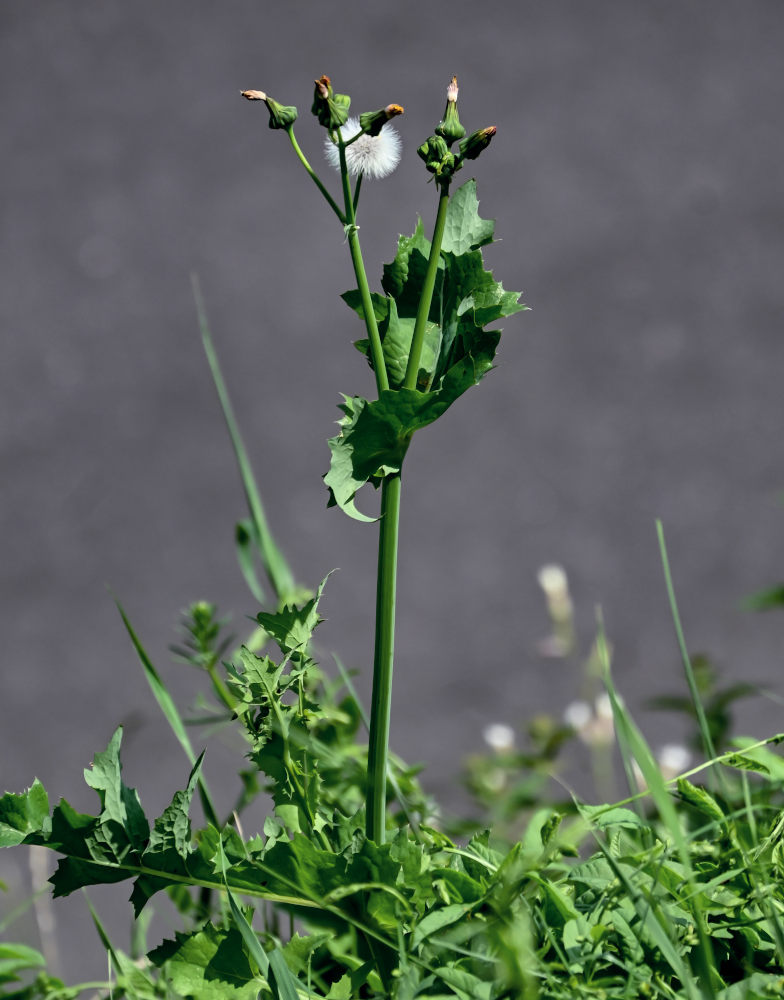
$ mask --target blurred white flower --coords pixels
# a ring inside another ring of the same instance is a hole
[[[345,149],[346,161],[348,172],[353,176],[362,175],[371,179],[378,179],[388,176],[399,164],[401,153],[401,141],[397,129],[386,123],[377,136],[363,135]],[[328,137],[325,141],[325,155],[328,163],[336,169],[340,169],[339,148]],[[349,118],[340,130],[343,140],[347,142],[360,132],[360,124],[357,118]]]
[[[607,694],[603,693],[596,698],[593,707],[584,701],[576,701],[569,704],[565,710],[563,717],[565,724],[574,729],[581,741],[590,746],[608,746],[613,743],[615,736],[611,703]]]
[[[606,720],[613,720],[613,715],[612,704],[609,696],[605,691],[595,699],[595,709],[597,717]],[[618,696],[619,703],[622,704],[620,696]]]
[[[687,748],[679,744],[666,744],[661,747],[656,754],[656,758],[661,774],[665,781],[669,781],[677,777],[689,767],[693,756]],[[647,785],[637,761],[633,759],[632,768],[639,790],[644,791]]]
[[[547,596],[560,596],[568,592],[568,581],[565,571],[562,566],[555,564],[546,564],[538,569],[537,578],[540,586]]]
[[[486,744],[496,752],[503,752],[513,750],[515,743],[515,734],[513,729],[509,725],[502,723],[493,723],[484,727],[482,735]]]
[[[569,704],[566,708],[563,715],[563,719],[566,724],[578,732],[582,730],[589,723],[592,718],[593,714],[591,707],[587,702],[581,701],[576,701]]]
[[[548,611],[553,627],[553,633],[538,643],[538,648],[541,655],[553,658],[561,658],[567,656],[574,649],[573,607],[566,573],[562,566],[552,563],[541,566],[537,574],[537,580],[544,593]]]
[[[662,774],[666,780],[676,777],[686,770],[691,763],[692,755],[687,748],[679,744],[666,744],[660,748],[657,758]]]

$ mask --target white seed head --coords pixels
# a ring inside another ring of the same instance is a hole
[[[515,734],[513,729],[509,725],[502,723],[493,723],[484,727],[482,735],[484,740],[494,751],[499,752],[508,751],[514,749],[515,739]]]
[[[370,179],[378,179],[388,176],[399,164],[401,153],[401,141],[397,129],[386,123],[377,136],[363,135],[345,149],[346,162],[349,173],[353,176],[363,175]],[[325,141],[325,156],[330,165],[339,170],[340,166],[339,149],[328,137]],[[360,125],[357,118],[349,118],[340,130],[343,140],[348,141],[360,132]]]

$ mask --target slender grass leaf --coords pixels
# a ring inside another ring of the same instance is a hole
[[[265,595],[257,574],[255,561],[258,544],[254,536],[253,522],[249,520],[242,520],[235,525],[235,545],[238,562],[245,581],[253,597],[259,604],[263,604],[265,600]]]
[[[214,346],[198,281],[195,274],[192,278],[193,291],[203,344],[234,451],[263,565],[272,585],[279,603],[284,603],[292,598],[297,589],[291,569],[273,537],[269,527],[261,497],[247,452],[236,420],[231,402],[222,374]]]
[[[117,608],[144,670],[147,681],[169,725],[179,742],[192,766],[196,764],[197,757],[187,734],[184,723],[174,701],[137,636],[120,603],[115,601]],[[213,804],[205,778],[202,775],[199,779],[199,791],[203,809],[208,822],[217,827],[222,825]]]
[[[117,953],[105,928],[87,893],[83,891],[92,920],[102,944],[109,956],[112,964],[116,972],[121,971],[120,964]]]
[[[233,897],[226,880],[225,857],[221,843],[220,854],[224,886],[233,920],[241,935],[250,955],[272,987],[276,1000],[298,1000],[297,981],[290,970],[280,949],[276,948],[269,953],[265,952],[257,936],[241,911]]]
[[[665,582],[672,618],[686,678],[698,723],[706,757],[713,759],[716,755],[714,743],[709,724],[701,699],[699,689],[686,643],[678,609],[669,563],[662,521],[656,520],[656,527]]]

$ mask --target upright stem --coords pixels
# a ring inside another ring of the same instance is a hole
[[[369,734],[369,743],[366,827],[367,838],[378,844],[384,843],[386,822],[386,783],[393,666],[399,515],[401,491],[401,477],[398,473],[384,479],[382,487],[377,586],[374,667]]]
[[[401,487],[401,474],[397,473],[383,479],[382,488],[377,587],[374,666],[369,735],[368,777],[366,800],[366,833],[368,838],[378,844],[384,843],[386,828],[386,793],[393,668],[397,562]],[[429,260],[420,298],[404,384],[404,388],[415,388],[418,374],[426,324],[432,301],[448,205],[449,181],[441,185],[439,201]]]
[[[441,182],[439,202],[431,245],[431,250],[418,307],[404,381],[404,388],[412,389],[416,388],[424,340],[425,331],[432,301],[446,219],[449,195],[449,180]]]
[[[361,299],[378,393],[388,389],[389,385],[382,345],[374,310],[368,281],[361,252],[358,229],[356,223],[355,206],[350,187],[345,154],[345,144],[339,135],[338,142],[340,162],[340,169],[344,195],[347,237],[353,266]]]

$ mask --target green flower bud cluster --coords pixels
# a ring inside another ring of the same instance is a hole
[[[459,167],[456,157],[449,151],[446,140],[441,136],[433,135],[426,140],[417,150],[418,155],[424,160],[427,170],[435,175],[437,180],[449,180]]]
[[[331,131],[338,129],[346,123],[351,100],[348,95],[334,93],[328,76],[322,75],[315,83],[314,100],[311,110],[321,125]]]
[[[464,160],[477,158],[489,144],[496,131],[495,126],[488,127],[473,133],[465,139],[466,131],[460,122],[457,107],[458,88],[457,78],[453,77],[447,89],[447,104],[442,120],[436,128],[434,133],[416,150],[424,162],[428,171],[434,175],[437,183],[448,183],[451,178],[462,166]],[[449,147],[459,140],[459,150],[457,154],[450,152]]]
[[[247,90],[242,92],[242,96],[251,101],[261,100],[266,104],[270,115],[269,127],[273,129],[286,129],[292,126],[298,115],[297,108],[293,106],[283,106],[263,92],[258,90]]]

